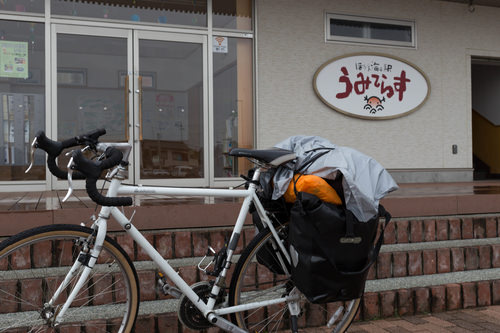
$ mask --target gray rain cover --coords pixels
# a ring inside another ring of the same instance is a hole
[[[291,162],[278,169],[274,177],[274,190],[272,199],[277,199],[285,193],[293,176],[295,170],[299,169],[303,163],[314,155],[325,151],[317,148],[327,148],[331,149],[308,166],[300,173],[313,174],[328,179],[335,179],[339,170],[343,176],[343,185],[346,208],[354,214],[359,221],[366,222],[375,216],[378,212],[379,200],[394,190],[398,189],[398,186],[388,172],[374,159],[351,148],[338,146],[321,137],[315,136],[293,136],[275,145],[274,147],[294,151],[298,157],[296,163]]]

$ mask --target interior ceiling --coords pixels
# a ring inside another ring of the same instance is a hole
[[[139,8],[165,10],[200,13],[206,13],[207,9],[207,0],[64,0],[63,1],[88,3],[122,7]],[[226,15],[234,15],[250,17],[252,12],[251,1],[218,0],[213,2],[212,9],[214,13]],[[5,0],[0,0],[1,3]]]
[[[472,5],[490,6],[495,7],[500,7],[500,0],[440,0],[443,1],[454,2],[466,4],[469,5],[472,1]]]

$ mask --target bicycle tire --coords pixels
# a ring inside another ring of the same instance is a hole
[[[266,228],[257,234],[243,251],[233,273],[229,291],[229,306],[240,305],[253,301],[283,297],[289,294],[295,287],[290,277],[272,268],[276,264],[263,261],[263,258],[272,258],[271,249],[271,242],[275,242],[270,230]],[[324,326],[332,319],[333,314],[339,311],[337,319],[330,327],[334,333],[345,332],[353,321],[360,306],[360,298],[345,302],[339,302],[324,304],[312,304],[301,294],[299,305],[301,309],[298,319],[299,332],[306,328]],[[287,303],[283,303],[231,314],[231,321],[236,325],[251,332],[264,331],[269,332],[280,331],[291,329],[290,316]],[[286,242],[287,230],[287,224],[277,228],[278,233]],[[263,255],[266,250],[269,255]]]
[[[66,313],[63,322],[56,327],[48,320],[42,318],[42,313],[55,314],[67,298],[77,279],[74,277],[49,311],[44,305],[48,302],[73,263],[77,258],[81,247],[92,239],[93,229],[75,225],[47,225],[28,230],[7,239],[0,244],[0,332],[34,331],[39,332],[61,332],[70,325],[73,333],[76,325],[83,333],[92,327],[92,332],[131,332],[134,326],[140,300],[137,273],[130,259],[123,249],[111,237],[106,237],[97,262],[88,279]]]

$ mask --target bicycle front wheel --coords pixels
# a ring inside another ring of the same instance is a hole
[[[241,305],[275,299],[290,295],[290,293],[297,293],[301,296],[298,302],[300,309],[297,320],[299,332],[308,327],[329,326],[334,333],[345,332],[353,320],[360,306],[360,298],[345,302],[339,302],[324,304],[312,304],[296,289],[293,282],[280,266],[276,254],[277,248],[276,243],[270,231],[266,228],[259,233],[249,244],[242,253],[233,274],[229,292],[229,305]],[[291,328],[289,305],[285,303],[264,306],[232,314],[231,318],[234,324],[251,332],[274,332],[286,330]],[[278,228],[278,235],[287,242],[287,224]]]
[[[65,332],[67,328],[74,332],[130,332],[134,325],[139,303],[139,292],[137,274],[128,256],[116,242],[106,236],[99,258],[90,275],[59,325],[54,324],[61,308],[77,281],[84,266],[80,267],[80,271],[71,278],[69,284],[52,304],[48,304],[83,248],[93,248],[93,229],[72,225],[50,225],[32,229],[11,237],[0,244],[0,332]]]

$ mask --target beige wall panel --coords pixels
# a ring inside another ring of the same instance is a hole
[[[322,136],[337,144],[352,147],[372,156],[389,169],[441,168],[472,168],[470,61],[471,49],[486,50],[500,57],[500,8],[476,6],[476,10],[471,14],[465,4],[428,0],[386,1],[352,0],[323,1],[317,0],[304,1],[294,0],[257,0],[258,111],[257,124],[258,130],[257,143],[259,148],[268,147],[292,135],[301,134]],[[312,85],[313,76],[318,67],[332,58],[355,52],[370,52],[383,53],[405,59],[420,68],[429,78],[431,90],[428,100],[420,109],[402,118],[375,121],[353,118],[337,112],[323,104],[315,94]],[[415,20],[417,33],[417,48],[359,45],[340,43],[325,43],[324,28],[325,12],[370,16],[374,17]],[[458,144],[458,154],[452,155],[452,144]]]

